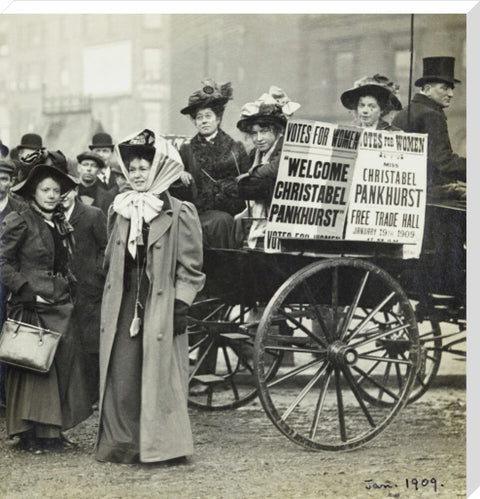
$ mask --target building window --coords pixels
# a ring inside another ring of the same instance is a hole
[[[161,79],[162,67],[162,50],[158,48],[148,48],[143,50],[143,77],[144,81],[158,81]]]

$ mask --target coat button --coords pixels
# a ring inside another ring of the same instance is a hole
[[[101,327],[100,330],[102,334],[105,330],[104,327]]]
[[[120,239],[117,239],[116,242],[117,245],[120,245],[121,242]]]
[[[155,246],[157,248],[161,248],[161,243],[156,243]]]
[[[52,272],[48,271],[47,274],[48,276],[52,276]]]

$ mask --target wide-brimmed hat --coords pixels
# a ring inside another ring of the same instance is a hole
[[[35,149],[33,150],[39,149],[43,149],[43,144],[41,136],[37,134],[33,133],[27,133],[29,134],[24,134],[21,139],[21,143],[17,146],[18,149],[22,148]]]
[[[285,127],[288,119],[292,116],[294,112],[300,108],[300,104],[291,101],[283,90],[275,86],[271,86],[268,93],[263,94],[254,102],[246,103],[241,110],[241,119],[237,122],[237,126],[242,132],[246,132],[256,123],[260,121],[263,123],[276,124]]]
[[[105,163],[102,157],[98,154],[94,152],[90,151],[85,151],[77,156],[77,160],[79,164],[80,163],[85,160],[91,160],[95,161],[100,169],[106,168],[105,167]]]
[[[370,77],[366,76],[355,82],[352,88],[344,92],[341,96],[341,102],[347,109],[354,110],[357,108],[359,98],[368,95],[375,97],[379,103],[380,107],[384,110],[388,108],[392,110],[402,110],[402,104],[396,95],[400,87],[387,77],[379,74]]]
[[[444,82],[453,86],[457,83],[461,83],[462,82],[454,77],[455,57],[441,57],[429,57],[423,58],[423,76],[415,81],[415,86],[420,87],[429,82]]]
[[[107,133],[99,132],[92,137],[92,143],[93,144],[89,145],[89,149],[91,150],[95,148],[109,148],[113,150],[114,146],[114,145],[112,141],[112,137],[108,134]]]
[[[28,197],[33,195],[34,190],[40,178],[52,177],[59,182],[62,194],[75,188],[78,184],[71,176],[65,174],[53,166],[44,164],[40,164],[31,169],[26,179],[10,189],[11,191],[23,197]]]
[[[0,139],[0,154],[5,157],[6,156],[7,156],[9,152],[9,148],[5,145],[4,145],[2,141]]]
[[[214,106],[224,106],[228,101],[232,99],[233,94],[233,90],[230,82],[220,85],[218,85],[212,78],[206,78],[201,81],[202,88],[191,95],[188,100],[188,105],[180,111],[183,114],[188,115],[192,115],[199,109]]]
[[[0,160],[0,172],[2,173],[6,173],[12,176],[15,174],[16,168],[15,164],[10,160]]]

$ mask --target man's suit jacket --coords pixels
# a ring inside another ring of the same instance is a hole
[[[86,195],[93,198],[94,200],[91,206],[100,208],[107,217],[108,213],[108,209],[116,195],[114,192],[108,191],[103,188],[100,181],[98,179],[93,186],[86,188],[79,184],[79,196]]]
[[[74,207],[69,221],[74,230],[75,245],[71,265],[71,271],[76,278],[80,287],[87,287],[93,290],[103,290],[105,275],[103,268],[103,262],[104,254],[107,243],[106,217],[100,208],[86,205],[76,198]]]
[[[98,207],[84,205],[80,200],[76,199],[74,207],[69,221],[74,230],[75,245],[71,263],[71,270],[77,281],[74,299],[74,308],[73,319],[79,331],[82,346],[85,351],[98,354],[100,318],[101,301],[105,279],[105,273],[103,269],[103,262],[105,250],[107,243],[106,216]]]

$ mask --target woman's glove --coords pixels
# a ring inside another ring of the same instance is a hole
[[[186,333],[187,321],[187,317],[189,306],[184,302],[175,298],[174,307],[174,311],[173,332],[174,336],[180,335]]]
[[[238,183],[238,189],[239,197],[246,200],[256,200],[254,201],[264,200],[269,201],[272,197],[275,184],[275,180],[268,177],[256,177],[248,176],[240,179]]]
[[[17,293],[15,297],[15,302],[23,304],[25,308],[28,308],[34,304],[36,300],[36,295],[31,287],[28,283],[25,283],[20,289]]]

